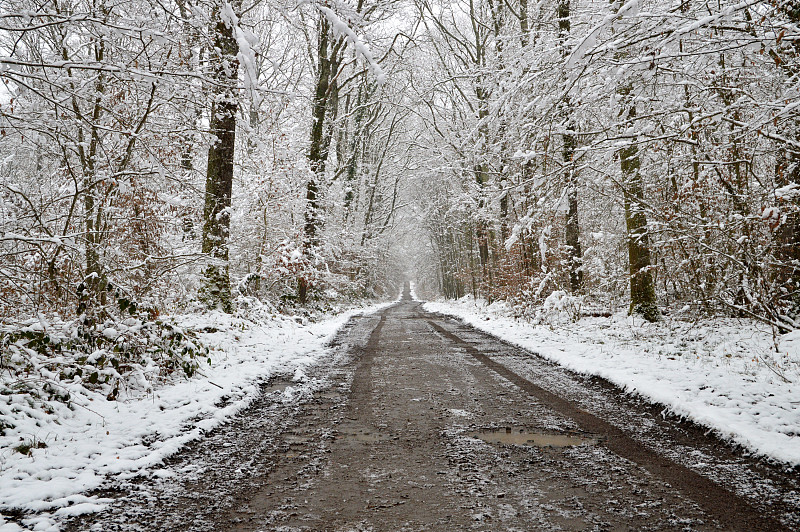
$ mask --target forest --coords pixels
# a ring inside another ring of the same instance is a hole
[[[781,0],[0,0],[0,530],[54,530],[89,513],[108,523],[71,529],[221,530],[231,525],[225,504],[261,500],[261,513],[305,529],[330,529],[328,516],[354,511],[348,530],[375,519],[377,528],[434,530],[406,525],[419,516],[446,529],[497,529],[684,528],[797,529],[800,438],[800,2]],[[530,446],[526,433],[569,441],[564,448]],[[120,493],[143,493],[141,511],[130,512]],[[579,505],[587,520],[560,522]],[[160,488],[168,493],[151,515]]]
[[[115,399],[131,374],[144,381],[197,372],[208,350],[191,333],[170,322],[171,314],[218,311],[243,315],[291,315],[303,321],[348,302],[395,297],[405,279],[413,279],[422,298],[470,296],[508,303],[520,317],[534,317],[543,304],[555,302],[578,315],[627,312],[656,323],[666,315],[747,317],[785,334],[798,326],[800,255],[800,6],[789,0],[702,1],[682,0],[232,0],[0,0],[0,350],[0,369],[28,393],[59,397],[59,381],[79,380]]]

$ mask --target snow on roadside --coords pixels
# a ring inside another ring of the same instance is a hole
[[[302,325],[288,318],[277,318],[257,323],[221,313],[178,316],[173,318],[181,328],[203,331],[199,336],[211,349],[211,363],[202,367],[200,376],[156,389],[153,393],[109,402],[104,396],[85,390],[71,390],[76,406],[71,409],[55,400],[45,405],[15,404],[6,407],[27,409],[29,415],[0,437],[0,511],[14,509],[26,512],[51,512],[56,518],[99,510],[108,500],[81,494],[100,485],[108,475],[118,474],[123,478],[132,477],[154,468],[184,445],[225,421],[250,404],[258,394],[260,381],[277,374],[293,375],[301,381],[304,369],[329,351],[326,346],[340,328],[354,315],[373,313],[392,303],[385,303],[362,309],[354,309],[317,323]],[[57,529],[57,522],[47,515],[35,515],[22,522],[33,529]],[[0,512],[0,531],[20,529],[16,525],[5,520]],[[13,448],[22,444],[32,445],[27,457]]]
[[[750,320],[717,319],[698,322],[670,320],[655,325],[621,314],[606,318],[582,318],[576,323],[566,320],[548,325],[537,325],[513,319],[511,310],[502,303],[488,304],[468,297],[455,302],[429,302],[424,305],[425,310],[454,316],[471,325],[577,372],[603,377],[625,390],[666,406],[672,412],[711,428],[722,437],[738,444],[754,453],[795,466],[800,464],[800,330],[780,337],[779,352],[775,352],[772,333],[769,328]]]

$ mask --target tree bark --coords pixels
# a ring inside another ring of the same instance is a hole
[[[577,180],[573,164],[573,160],[577,142],[575,135],[571,133],[563,134],[563,160],[567,167],[565,171],[566,195],[568,206],[565,224],[565,241],[567,249],[570,289],[573,294],[582,293],[584,286],[584,273],[582,267],[582,250],[579,237],[580,233],[578,214],[578,201]]]
[[[322,222],[319,212],[320,183],[324,181],[325,169],[331,139],[331,135],[325,134],[328,123],[326,119],[331,112],[331,108],[338,100],[335,93],[337,89],[335,78],[339,68],[340,54],[344,47],[344,41],[340,39],[333,40],[330,24],[321,14],[318,26],[318,65],[314,99],[312,107],[312,122],[308,158],[311,174],[306,187],[306,207],[304,221],[304,235],[303,250],[307,258],[313,255],[319,243],[318,232]],[[312,287],[312,282],[307,273],[298,278],[298,299],[301,304],[307,303],[309,292]]]
[[[85,278],[78,288],[78,314],[84,314],[89,319],[95,319],[91,314],[96,308],[106,305],[108,280],[102,266],[100,250],[102,242],[104,213],[101,199],[98,195],[97,153],[102,144],[99,129],[99,123],[104,113],[103,101],[106,91],[106,75],[100,72],[94,84],[95,96],[89,121],[89,142],[86,144],[84,126],[79,127],[78,134],[79,139],[78,151],[82,169],[84,190],[83,196],[85,239]],[[99,63],[106,61],[105,53],[105,41],[101,39],[93,39],[94,59]],[[84,116],[74,95],[72,99],[73,110],[78,117]],[[105,19],[109,16],[110,10],[103,5],[99,11]],[[62,52],[65,60],[69,57],[65,47]]]
[[[230,212],[234,165],[236,117],[238,102],[235,90],[238,79],[237,45],[232,24],[226,23],[221,16],[220,10],[221,6],[217,5],[214,12],[214,48],[219,55],[214,63],[213,79],[217,84],[213,91],[213,99],[211,107],[210,130],[215,139],[209,149],[206,182],[202,252],[208,254],[211,260],[205,271],[204,285],[200,296],[210,308],[217,308],[229,313],[233,310],[228,266],[229,254]]]
[[[786,219],[777,230],[776,238],[778,245],[777,257],[784,267],[780,276],[792,314],[795,319],[800,315],[800,200],[794,197],[783,204]],[[800,150],[788,145],[780,151],[776,165],[776,186],[800,185]],[[800,41],[792,40],[792,47],[781,65],[789,79],[796,78],[800,72]],[[788,2],[782,5],[782,9],[792,24],[800,24],[800,3]],[[800,141],[800,121],[794,120],[793,127],[787,136],[796,141]]]
[[[651,269],[651,260],[647,219],[642,206],[644,198],[644,188],[640,170],[640,161],[638,148],[634,143],[620,150],[620,163],[622,178],[629,261],[631,300],[629,312],[638,314],[649,321],[654,322],[660,320],[660,313],[657,304],[654,281]],[[627,112],[627,121],[633,120],[636,115],[635,105],[629,97],[632,89],[629,85],[619,90],[625,104],[630,106]]]
[[[572,118],[571,102],[566,96],[563,105],[566,118],[565,123],[567,131],[562,137],[562,159],[565,166],[564,174],[568,207],[565,223],[565,243],[567,248],[570,291],[574,294],[582,293],[584,285],[584,273],[582,267],[582,251],[580,243],[579,210],[577,183],[577,177],[574,165],[574,157],[577,146],[577,138],[574,131],[574,122]],[[557,6],[557,14],[559,26],[559,40],[562,56],[565,60],[569,53],[567,41],[571,29],[570,20],[570,5],[569,0],[560,0]]]

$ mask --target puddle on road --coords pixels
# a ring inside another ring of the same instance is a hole
[[[575,446],[585,444],[596,444],[598,440],[597,438],[586,436],[555,434],[528,431],[524,429],[505,427],[506,428],[489,429],[468,433],[469,436],[480,439],[488,443],[501,444],[526,445],[540,447],[564,447]]]
[[[292,383],[288,381],[280,380],[275,380],[263,386],[262,384],[261,391],[263,395],[268,395],[277,392],[284,392]]]
[[[397,439],[388,434],[376,432],[367,429],[349,428],[341,428],[336,436],[336,439],[369,443],[375,443]]]

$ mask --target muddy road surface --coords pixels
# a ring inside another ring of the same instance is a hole
[[[625,395],[602,380],[576,375],[448,318],[424,312],[419,303],[406,299],[379,314],[354,318],[339,335],[332,354],[312,372],[314,378],[303,386],[277,380],[264,384],[262,398],[232,422],[190,446],[150,477],[112,481],[99,493],[118,499],[104,512],[70,522],[71,530],[227,530],[231,531],[468,530],[800,530],[800,484],[797,473],[746,456],[693,424],[666,416],[661,409]]]

